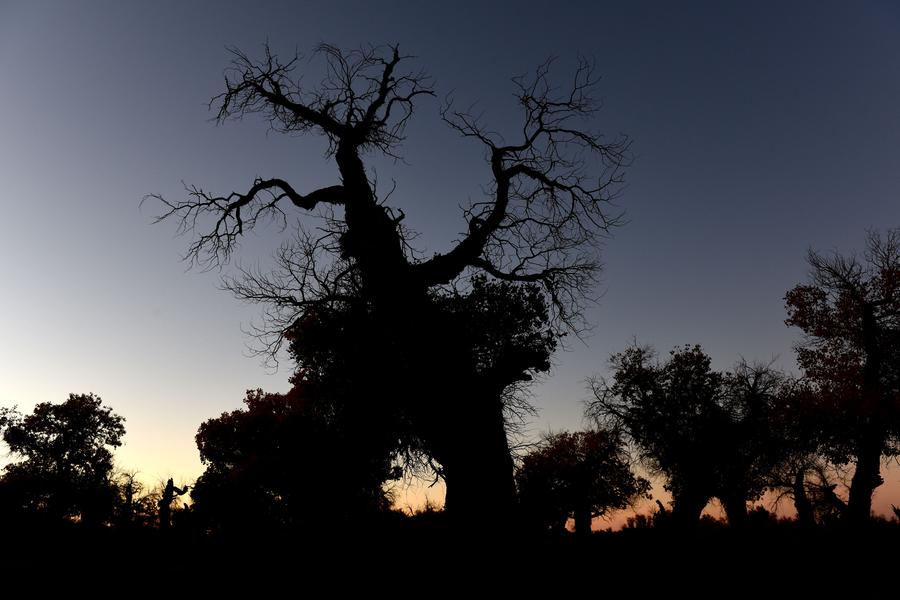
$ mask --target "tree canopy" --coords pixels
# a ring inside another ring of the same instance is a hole
[[[666,487],[672,494],[676,521],[682,524],[694,523],[709,500],[714,497],[721,500],[732,523],[741,525],[747,518],[747,502],[758,497],[769,483],[771,473],[781,460],[781,442],[771,424],[780,404],[789,379],[767,365],[753,366],[740,362],[730,374],[712,370],[710,358],[698,345],[672,349],[666,362],[658,362],[652,349],[635,345],[612,356],[613,379],[594,378],[591,383],[595,397],[587,412],[605,426],[621,430],[632,443],[642,462],[650,471],[666,477]]]
[[[900,230],[892,229],[884,237],[875,231],[869,234],[863,257],[834,254],[827,256],[810,250],[808,259],[811,269],[809,283],[794,286],[785,297],[789,317],[785,323],[801,328],[805,337],[796,347],[798,360],[824,413],[831,416],[823,422],[824,450],[837,463],[855,462],[847,509],[849,518],[858,523],[869,519],[873,491],[882,483],[880,471],[882,457],[898,454],[897,437],[900,432],[900,283]]]
[[[627,508],[639,497],[649,492],[649,482],[633,473],[621,436],[616,431],[591,430],[571,433],[563,432],[547,435],[537,447],[523,457],[521,466],[516,473],[523,517],[547,529],[563,530],[569,518],[574,518],[577,533],[590,533],[592,518],[604,516],[613,510]]]
[[[340,415],[328,414],[302,383],[287,394],[266,394],[259,390],[247,392],[244,409],[223,414],[202,424],[197,434],[197,444],[206,470],[198,480],[192,495],[195,513],[211,528],[239,534],[348,526],[364,519],[365,515],[389,508],[390,498],[382,484],[396,476],[389,455],[372,454],[372,448],[353,439],[353,431],[341,421]]]
[[[116,493],[115,485],[111,478],[113,467],[112,449],[120,446],[125,433],[124,419],[102,404],[101,398],[92,394],[71,395],[61,404],[43,403],[37,404],[31,414],[23,415],[14,409],[3,409],[0,418],[4,440],[12,453],[21,460],[6,466],[0,485],[5,499],[17,509],[45,515],[53,519],[74,518],[95,523],[107,518],[113,509]]]

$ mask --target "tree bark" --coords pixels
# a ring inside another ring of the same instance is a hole
[[[880,462],[885,437],[881,427],[882,417],[881,413],[884,400],[881,381],[883,360],[879,340],[879,329],[872,303],[865,302],[862,308],[862,333],[865,358],[859,412],[861,423],[856,451],[856,466],[850,489],[846,515],[848,522],[854,526],[860,526],[868,522],[871,514],[872,497],[874,490],[884,482],[880,476]]]
[[[876,434],[865,435],[857,448],[857,458],[855,470],[851,483],[846,513],[847,521],[854,526],[862,526],[870,520],[872,506],[872,497],[875,489],[883,483],[880,473],[881,451],[881,443],[875,443]]]
[[[575,532],[578,537],[588,537],[592,530],[592,523],[593,517],[591,509],[589,505],[579,505],[574,512],[574,518]]]
[[[748,522],[747,499],[747,495],[743,493],[734,493],[720,499],[724,508],[730,526],[736,528],[743,528],[747,526]]]
[[[801,527],[810,528],[815,526],[815,517],[811,501],[806,493],[805,482],[805,470],[799,469],[794,478],[793,487],[794,504],[797,512],[797,519],[798,523]]]
[[[365,293],[372,301],[377,319],[398,343],[395,349],[399,383],[394,401],[401,402],[443,468],[447,492],[445,508],[462,522],[472,526],[489,526],[508,521],[514,507],[515,491],[513,464],[507,441],[500,395],[491,384],[480,381],[471,364],[470,349],[456,341],[457,332],[432,309],[427,282],[417,275],[406,259],[396,224],[375,200],[356,148],[340,146],[336,156],[346,194],[345,215],[347,230],[342,241],[343,251],[359,265]]]
[[[686,529],[697,527],[702,512],[709,500],[705,495],[700,495],[692,493],[681,493],[673,497],[672,521],[675,526]]]
[[[503,531],[512,524],[511,520],[515,499],[514,466],[507,441],[501,406],[497,399],[485,398],[483,403],[496,406],[495,415],[487,415],[485,409],[469,412],[458,410],[451,420],[459,425],[443,431],[441,447],[442,466],[445,470],[446,493],[445,509],[461,527],[485,530]]]

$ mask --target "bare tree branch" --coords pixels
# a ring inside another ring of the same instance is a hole
[[[344,183],[302,195],[283,179],[256,179],[249,190],[217,196],[195,186],[187,186],[189,199],[175,203],[151,194],[164,208],[156,220],[177,219],[179,233],[197,233],[185,257],[194,263],[214,268],[229,260],[241,236],[266,218],[287,225],[286,201],[306,212],[321,206],[343,206],[343,245],[336,254],[356,260],[365,280],[408,280],[425,288],[449,284],[467,272],[484,272],[499,280],[542,283],[561,329],[579,330],[585,327],[582,311],[597,280],[599,247],[611,229],[623,220],[612,204],[623,187],[623,169],[630,163],[629,140],[624,135],[610,140],[588,128],[600,105],[594,97],[598,81],[592,63],[581,59],[567,87],[555,88],[548,77],[554,60],[548,60],[531,75],[513,78],[523,123],[512,142],[486,127],[474,109],[457,110],[450,101],[441,109],[444,121],[463,136],[477,139],[487,151],[491,175],[489,197],[465,207],[466,232],[451,250],[420,261],[406,241],[414,234],[401,225],[402,217],[378,203],[359,154],[371,148],[394,157],[418,97],[435,95],[425,73],[402,69],[411,57],[400,53],[397,46],[367,46],[347,52],[323,43],[314,52],[324,60],[325,78],[309,87],[294,72],[301,57],[297,54],[284,63],[266,46],[260,61],[232,48],[233,61],[225,76],[225,91],[210,101],[218,123],[256,113],[265,117],[274,130],[289,133],[318,132],[328,140],[327,154],[336,158]]]
[[[279,203],[287,197],[295,206],[312,211],[319,203],[343,205],[346,201],[343,186],[332,186],[314,191],[304,196],[298,193],[284,180],[275,178],[266,180],[257,178],[251,188],[245,193],[232,192],[226,196],[215,196],[194,185],[186,186],[189,199],[181,202],[171,202],[157,194],[147,195],[144,200],[152,199],[162,204],[165,209],[154,219],[155,223],[171,218],[179,219],[178,234],[194,232],[201,228],[203,232],[189,246],[186,258],[197,265],[216,266],[229,259],[239,238],[246,229],[253,228],[261,218],[274,218],[286,226],[286,216]]]
[[[397,46],[383,47],[372,46],[346,52],[329,45],[320,45],[315,53],[325,59],[326,77],[315,89],[306,89],[292,76],[300,55],[284,63],[266,45],[262,60],[254,61],[238,49],[229,49],[233,56],[232,64],[225,74],[225,91],[211,99],[210,108],[215,110],[218,123],[258,113],[265,116],[274,130],[290,133],[316,131],[325,136],[329,144],[328,155],[334,154],[341,145],[351,154],[373,148],[392,156],[404,137],[405,126],[413,111],[414,100],[420,96],[433,96],[430,79],[421,72],[400,71],[399,66],[411,57],[400,54]],[[374,194],[357,191],[352,199],[344,186],[336,185],[302,195],[282,179],[257,179],[247,192],[215,196],[195,186],[187,186],[189,199],[172,203],[156,193],[146,197],[160,202],[163,209],[156,222],[171,218],[179,221],[179,233],[200,232],[189,248],[186,259],[205,266],[218,266],[228,261],[240,236],[264,217],[273,217],[285,226],[287,217],[279,202],[286,198],[298,208],[309,211],[321,204],[344,205],[374,202]]]
[[[471,110],[455,110],[449,101],[442,111],[445,122],[463,136],[476,139],[487,148],[493,179],[491,199],[473,203],[465,212],[469,230],[453,249],[415,266],[420,276],[430,284],[447,283],[468,268],[478,268],[499,279],[543,282],[553,301],[558,317],[571,326],[580,313],[580,301],[592,285],[599,264],[595,257],[598,243],[610,229],[621,222],[622,215],[610,208],[623,183],[622,171],[630,162],[629,141],[625,136],[607,142],[601,134],[588,131],[582,121],[594,115],[598,106],[591,94],[597,83],[591,63],[581,60],[569,89],[561,91],[552,86],[548,77],[552,60],[540,66],[533,76],[514,78],[524,117],[520,142],[507,145],[501,135],[483,126],[481,117]]]
[[[212,99],[210,107],[218,106],[217,118],[219,122],[253,113],[261,113],[267,117],[272,128],[284,132],[304,132],[316,128],[329,139],[329,153],[333,153],[340,142],[349,143],[361,149],[372,147],[390,154],[403,140],[405,125],[412,113],[414,99],[419,96],[433,96],[430,79],[422,73],[397,72],[398,65],[413,57],[400,54],[398,46],[370,46],[350,51],[345,51],[324,43],[314,51],[325,59],[326,76],[314,89],[305,89],[292,74],[301,56],[297,55],[283,64],[266,44],[263,59],[256,62],[239,50],[231,49],[234,58],[225,78],[226,91]]]
[[[335,259],[336,238],[341,234],[338,230],[319,230],[319,235],[314,235],[299,226],[297,236],[293,241],[282,244],[275,256],[276,267],[272,269],[238,267],[238,274],[223,278],[223,287],[240,300],[264,306],[261,322],[252,325],[249,333],[257,343],[251,349],[255,355],[264,357],[272,366],[277,366],[280,354],[294,325],[319,310],[335,307],[359,298],[357,269],[348,261]]]

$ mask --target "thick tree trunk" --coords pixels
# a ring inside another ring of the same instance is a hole
[[[495,388],[478,381],[471,363],[471,349],[458,340],[458,332],[432,309],[426,282],[416,279],[405,255],[396,222],[376,202],[355,147],[340,145],[336,157],[348,199],[345,205],[346,232],[342,239],[343,252],[359,265],[365,294],[372,301],[376,315],[390,338],[398,340],[396,355],[398,384],[393,398],[413,420],[414,426],[443,468],[447,491],[445,507],[459,522],[477,526],[493,526],[509,522],[515,503],[514,467],[508,446],[499,392],[491,395]]]
[[[475,411],[467,416],[458,415],[469,423],[462,426],[455,432],[447,432],[453,439],[444,439],[441,452],[447,489],[445,501],[445,509],[461,527],[495,530],[503,530],[510,525],[515,502],[514,466],[508,445],[501,412],[498,408],[498,414],[489,420],[483,411]]]
[[[865,352],[862,388],[859,410],[862,425],[856,450],[856,468],[852,479],[846,513],[847,521],[853,526],[860,526],[868,522],[871,514],[872,497],[874,490],[884,482],[880,476],[880,464],[884,438],[880,424],[882,420],[881,410],[883,401],[881,380],[882,368],[882,356],[879,341],[879,329],[872,303],[865,303],[863,307],[862,323],[863,345]]]
[[[805,482],[805,471],[801,469],[794,476],[793,489],[794,504],[797,512],[797,518],[798,524],[802,527],[809,528],[815,526],[815,517],[811,501],[806,493]]]
[[[681,493],[673,497],[672,523],[679,528],[692,528],[697,526],[702,512],[709,500],[705,495],[700,495],[689,493]]]
[[[592,532],[592,522],[593,518],[591,509],[589,505],[579,505],[574,512],[574,517],[575,533],[580,537],[586,537]]]
[[[747,499],[747,495],[742,493],[736,493],[720,498],[730,526],[736,528],[743,528],[747,526],[748,522]]]
[[[883,483],[880,473],[881,445],[873,440],[866,439],[858,445],[856,466],[850,489],[846,513],[847,521],[852,525],[857,526],[865,524],[869,519],[871,514],[872,498],[875,489]]]

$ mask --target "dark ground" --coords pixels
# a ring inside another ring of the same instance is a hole
[[[254,598],[261,590],[319,597],[350,594],[415,596],[458,592],[468,597],[494,589],[507,597],[516,592],[560,595],[570,593],[641,598],[665,595],[741,598],[759,594],[768,597],[812,598],[821,594],[854,598],[895,597],[900,569],[900,526],[881,523],[863,532],[821,528],[805,532],[787,524],[740,532],[720,527],[687,532],[642,529],[593,534],[581,540],[573,535],[542,536],[469,532],[436,523],[405,526],[266,539],[256,536],[226,539],[152,530],[87,532],[76,527],[53,531],[4,534],[2,563],[8,582],[21,577],[41,587],[60,585],[111,596],[116,589],[147,590],[156,595],[220,591],[230,596],[247,589]]]

